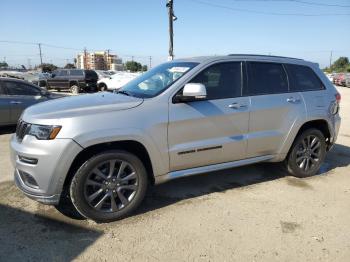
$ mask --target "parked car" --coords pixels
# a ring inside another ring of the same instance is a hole
[[[100,70],[95,70],[95,72],[96,72],[98,76],[98,80],[111,76],[110,75],[108,71]]]
[[[24,113],[11,143],[16,185],[29,197],[44,203],[60,206],[70,201],[82,216],[101,222],[112,221],[127,216],[141,204],[149,184],[157,184],[178,178],[261,162],[282,162],[289,174],[298,177],[306,177],[316,174],[324,160],[326,153],[336,141],[340,124],[339,107],[341,96],[316,64],[299,59],[269,56],[249,55],[230,55],[176,60],[159,65],[123,86],[118,92],[66,98],[30,107]]]
[[[26,73],[23,75],[23,79],[29,82],[38,86],[40,86],[40,82],[45,81],[49,76],[50,78],[50,74],[46,73],[32,72],[28,73]]]
[[[95,71],[91,70],[71,69],[58,69],[53,72],[49,78],[40,82],[40,86],[45,86],[48,90],[51,89],[61,90],[68,89],[74,94],[78,94],[82,91],[87,92],[92,92],[97,91],[97,84],[98,76]]]
[[[337,73],[335,77],[334,78],[334,84],[338,86],[344,86],[345,80],[345,74],[343,73]]]
[[[141,74],[139,73],[122,72],[118,72],[113,75],[100,79],[97,84],[100,91],[115,90],[117,90]]]
[[[32,105],[45,101],[61,97],[63,96],[53,94],[47,91],[25,81],[12,78],[4,78],[0,77],[0,126],[12,125],[16,124],[18,120],[24,109]]]
[[[345,85],[343,86],[350,87],[350,73],[347,73],[345,77]]]

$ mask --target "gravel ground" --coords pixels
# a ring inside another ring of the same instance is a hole
[[[262,164],[177,180],[154,188],[150,191],[138,213],[124,220],[108,224],[99,224],[86,220],[76,220],[63,216],[52,207],[39,204],[23,196],[14,186],[12,180],[12,168],[9,161],[8,142],[13,128],[2,129],[0,137],[0,261],[104,261],[108,260],[119,261],[345,261],[350,261],[350,117],[350,89],[338,88],[342,95],[341,113],[343,120],[338,140],[334,148],[328,155],[319,175],[304,179],[299,179],[288,176],[277,169],[274,165]]]

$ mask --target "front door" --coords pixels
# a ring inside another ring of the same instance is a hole
[[[5,89],[2,85],[2,83],[0,80],[0,126],[10,124],[10,99],[7,95],[5,91]]]
[[[248,129],[250,101],[249,97],[242,97],[241,93],[242,87],[242,62],[226,62],[212,65],[205,69],[190,81],[192,83],[201,83],[205,85],[207,90],[207,100],[184,103],[175,103],[170,102],[169,110],[168,143],[169,147],[170,163],[170,170],[172,171],[233,161],[245,158],[247,142],[246,137]]]
[[[14,81],[4,81],[4,86],[7,92],[11,107],[10,108],[11,112],[10,115],[10,119],[12,123],[16,123],[24,110],[25,109],[30,106],[46,99],[43,97],[41,95],[39,88],[36,88],[31,85],[25,83]]]

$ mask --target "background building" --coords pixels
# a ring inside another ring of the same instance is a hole
[[[77,68],[83,69],[102,70],[111,70],[120,71],[124,70],[122,59],[117,56],[118,55],[111,54],[107,51],[101,51],[97,52],[84,52],[77,55]]]

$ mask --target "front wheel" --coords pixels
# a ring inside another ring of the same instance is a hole
[[[140,205],[146,193],[148,181],[145,167],[139,158],[132,154],[124,151],[108,151],[94,156],[81,166],[73,178],[70,187],[70,194],[72,202],[80,214],[87,218],[91,219],[98,222],[108,222],[117,220],[129,215]]]
[[[306,177],[315,175],[318,171],[320,167],[324,160],[326,153],[326,145],[325,138],[323,134],[320,130],[316,129],[308,129],[303,132],[298,136],[293,144],[291,149],[285,161],[286,166],[289,173],[294,176],[299,177]]]

